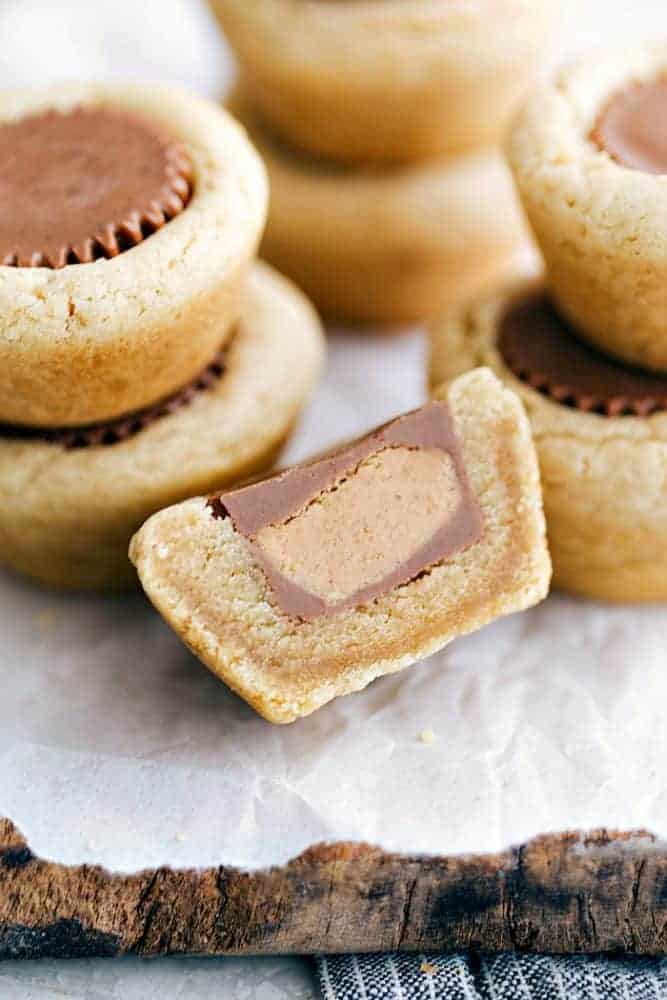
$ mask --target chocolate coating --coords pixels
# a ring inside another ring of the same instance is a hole
[[[630,168],[654,174],[667,174],[667,78],[662,78],[649,83],[636,83],[622,90],[613,97],[599,118],[591,136],[593,141],[619,163]]]
[[[556,310],[548,296],[544,293],[532,295],[516,302],[507,310],[500,323],[498,346],[507,367],[520,379],[560,404],[607,416],[644,416],[667,409],[667,378],[634,369],[606,356],[577,338],[572,328]]]
[[[183,210],[191,195],[191,166],[183,151],[150,123],[132,115],[101,107],[84,107],[65,113],[51,111],[0,124],[0,264],[15,266],[39,266],[59,268],[72,263],[86,263],[102,257],[110,258],[137,244]]]
[[[433,401],[420,409],[394,420],[360,440],[312,463],[298,466],[265,480],[211,499],[209,505],[212,515],[219,518],[231,517],[236,530],[248,539],[254,556],[263,570],[280,609],[291,617],[307,620],[335,614],[367,603],[413,580],[423,572],[475,543],[483,532],[481,511],[471,490],[449,408],[444,402]],[[255,541],[263,528],[283,524],[299,514],[316,499],[333,490],[368,458],[390,448],[404,448],[412,450],[438,450],[449,456],[455,469],[459,490],[459,502],[456,510],[426,543],[384,577],[341,601],[331,603],[304,589],[278,571]]]

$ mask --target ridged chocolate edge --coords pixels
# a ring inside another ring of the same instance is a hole
[[[59,446],[67,450],[114,445],[128,440],[159,420],[187,406],[201,393],[213,387],[224,374],[227,347],[219,350],[203,371],[192,381],[172,395],[148,407],[106,422],[82,427],[66,428],[36,428],[4,424],[0,424],[0,439],[39,441]]]
[[[648,396],[644,399],[634,399],[621,395],[605,396],[601,394],[582,393],[566,383],[554,382],[548,372],[541,370],[530,370],[513,356],[511,351],[504,349],[501,353],[505,363],[516,377],[536,391],[557,403],[584,412],[610,417],[628,416],[647,417],[655,413],[667,410],[667,391],[664,397]]]
[[[187,206],[192,196],[194,171],[190,160],[182,146],[173,142],[165,145],[166,169],[166,179],[156,197],[148,206],[134,212],[119,222],[110,222],[99,232],[93,235],[77,247],[67,245],[60,248],[54,256],[35,250],[28,259],[14,252],[5,255],[0,261],[0,265],[20,268],[29,267],[44,267],[52,269],[60,269],[68,265],[91,263],[100,259],[111,259],[138,245],[182,212]]]

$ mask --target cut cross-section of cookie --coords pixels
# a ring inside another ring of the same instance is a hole
[[[539,460],[555,584],[573,592],[604,599],[633,602],[667,600],[667,567],[663,556],[667,546],[667,508],[664,497],[667,480],[667,377],[627,367],[577,339],[574,331],[541,286],[530,283],[487,298],[442,319],[432,327],[431,381],[434,386],[481,364],[489,366],[522,399],[531,422]]]
[[[550,574],[536,461],[527,421],[518,400],[485,370],[456,381],[441,398],[324,457],[238,490],[178,505],[153,516],[133,539],[130,553],[148,596],[184,641],[222,679],[270,721],[283,723],[310,713],[334,697],[363,688],[377,676],[398,670],[496,617],[534,604],[546,594]]]
[[[482,529],[481,512],[472,495],[447,405],[436,401],[397,420],[330,458],[288,471],[272,479],[215,498],[209,503],[216,517],[231,516],[235,529],[247,538],[282,612],[298,619],[311,620],[363,605],[414,579],[418,574],[479,540]]]
[[[176,89],[143,85],[81,83],[40,90],[3,92],[0,101],[0,421],[38,427],[72,427],[104,421],[156,403],[196,376],[230,335],[240,313],[244,283],[265,222],[268,194],[264,168],[244,132],[219,106]]]
[[[46,430],[0,426],[0,563],[47,584],[67,588],[123,588],[137,580],[126,554],[132,533],[156,510],[202,492],[222,489],[268,469],[286,440],[317,377],[323,358],[324,340],[320,322],[307,300],[289,283],[262,264],[254,264],[248,280],[240,322],[223,352],[217,354],[194,380],[157,405],[115,421],[79,429]]]
[[[537,90],[518,117],[508,137],[507,150],[523,204],[545,260],[548,287],[558,305],[580,336],[624,362],[663,373],[667,371],[667,58],[667,44],[660,42],[604,53],[596,52],[565,68],[552,83]]]

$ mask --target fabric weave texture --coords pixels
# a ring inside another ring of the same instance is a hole
[[[667,1000],[667,960],[626,960],[578,956],[556,957],[511,953],[493,956],[414,954],[391,955],[331,956],[318,958],[319,977],[323,1000]]]

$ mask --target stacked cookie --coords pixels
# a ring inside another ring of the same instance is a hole
[[[526,235],[507,169],[496,147],[543,51],[555,5],[549,0],[487,0],[473,4],[438,0],[256,0],[210,0],[239,61],[240,83],[230,102],[233,112],[246,124],[268,167],[272,196],[262,254],[297,281],[328,317],[359,322],[404,323],[428,316],[445,302],[460,301],[504,270],[525,244]]]
[[[564,588],[590,596],[627,601],[667,599],[667,336],[667,47],[663,44],[586,60],[562,73],[554,83],[533,95],[511,134],[507,150],[523,202],[548,266],[546,287],[531,284],[479,303],[466,313],[445,318],[433,331],[432,379],[435,384],[483,362],[520,393],[530,416],[539,456],[555,582]]]
[[[120,587],[134,579],[126,550],[131,534],[155,509],[195,493],[218,488],[267,467],[286,437],[317,374],[322,356],[322,332],[312,308],[293,287],[253,260],[266,216],[267,186],[261,162],[239,126],[219,107],[176,91],[152,87],[79,85],[56,89],[2,94],[0,101],[0,175],[3,193],[0,209],[0,561],[41,581],[68,587]]]

